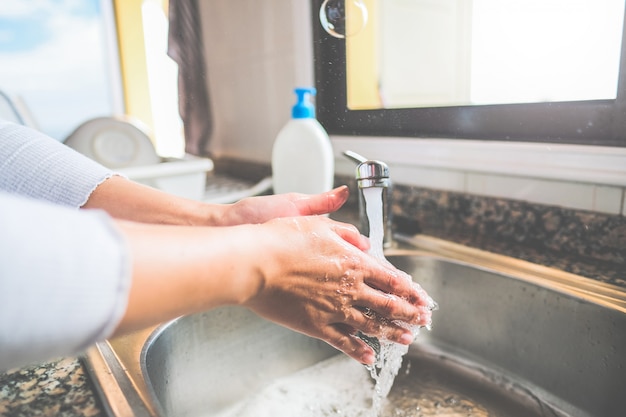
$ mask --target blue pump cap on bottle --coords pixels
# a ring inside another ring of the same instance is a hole
[[[295,88],[294,91],[297,96],[297,102],[292,108],[292,118],[296,119],[307,118],[315,118],[315,108],[308,96],[313,96],[317,93],[315,88]]]

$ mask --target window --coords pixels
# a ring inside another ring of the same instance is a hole
[[[355,109],[348,106],[348,89],[346,45],[350,40],[335,38],[324,31],[318,20],[322,0],[314,0],[313,5],[315,59],[318,117],[329,133],[344,135],[396,136],[465,139],[485,139],[505,141],[543,142],[626,147],[626,42],[621,42],[616,98],[610,99],[522,103],[393,108]],[[355,70],[362,74],[367,72],[371,67],[360,67]],[[621,22],[623,23],[624,4],[621,0]],[[433,3],[427,0],[412,0],[411,4],[416,2]],[[618,35],[620,42],[623,37],[623,25]],[[523,5],[528,2],[510,2],[509,4]],[[562,13],[564,21],[568,15],[566,9]],[[581,32],[593,30],[587,27],[581,28]],[[374,4],[374,0],[359,0]],[[403,0],[393,0],[399,4]],[[400,38],[397,42],[407,41]]]
[[[112,8],[110,2],[97,0],[71,1],[46,0],[37,2],[9,1],[0,2],[0,89],[30,113],[31,118],[39,129],[57,140],[62,140],[81,123],[89,118],[123,112],[115,43]]]
[[[39,0],[41,1],[0,2],[0,90],[29,115],[35,127],[61,142],[80,124],[94,117],[121,115],[131,116],[147,127],[159,155],[177,157],[184,155],[182,124],[178,115],[177,66],[167,55],[167,0]]]

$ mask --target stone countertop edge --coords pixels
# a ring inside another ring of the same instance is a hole
[[[51,360],[44,363],[13,369],[0,374],[0,416],[32,417],[30,416],[55,417],[105,417],[106,415],[85,368],[80,358],[74,357],[68,357]]]

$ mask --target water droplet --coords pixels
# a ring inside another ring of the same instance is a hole
[[[320,8],[319,16],[321,24],[325,31],[332,36],[342,39],[348,37],[358,34],[366,25],[368,18],[368,13],[365,5],[362,0],[325,0]]]
[[[445,399],[445,403],[448,405],[453,406],[457,404],[458,402],[458,401],[455,397],[451,396]]]

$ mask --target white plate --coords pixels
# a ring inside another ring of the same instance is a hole
[[[161,162],[149,137],[138,124],[127,119],[112,117],[101,117],[89,120],[81,125],[63,142],[68,146],[109,168],[115,169],[136,166],[156,164]]]

